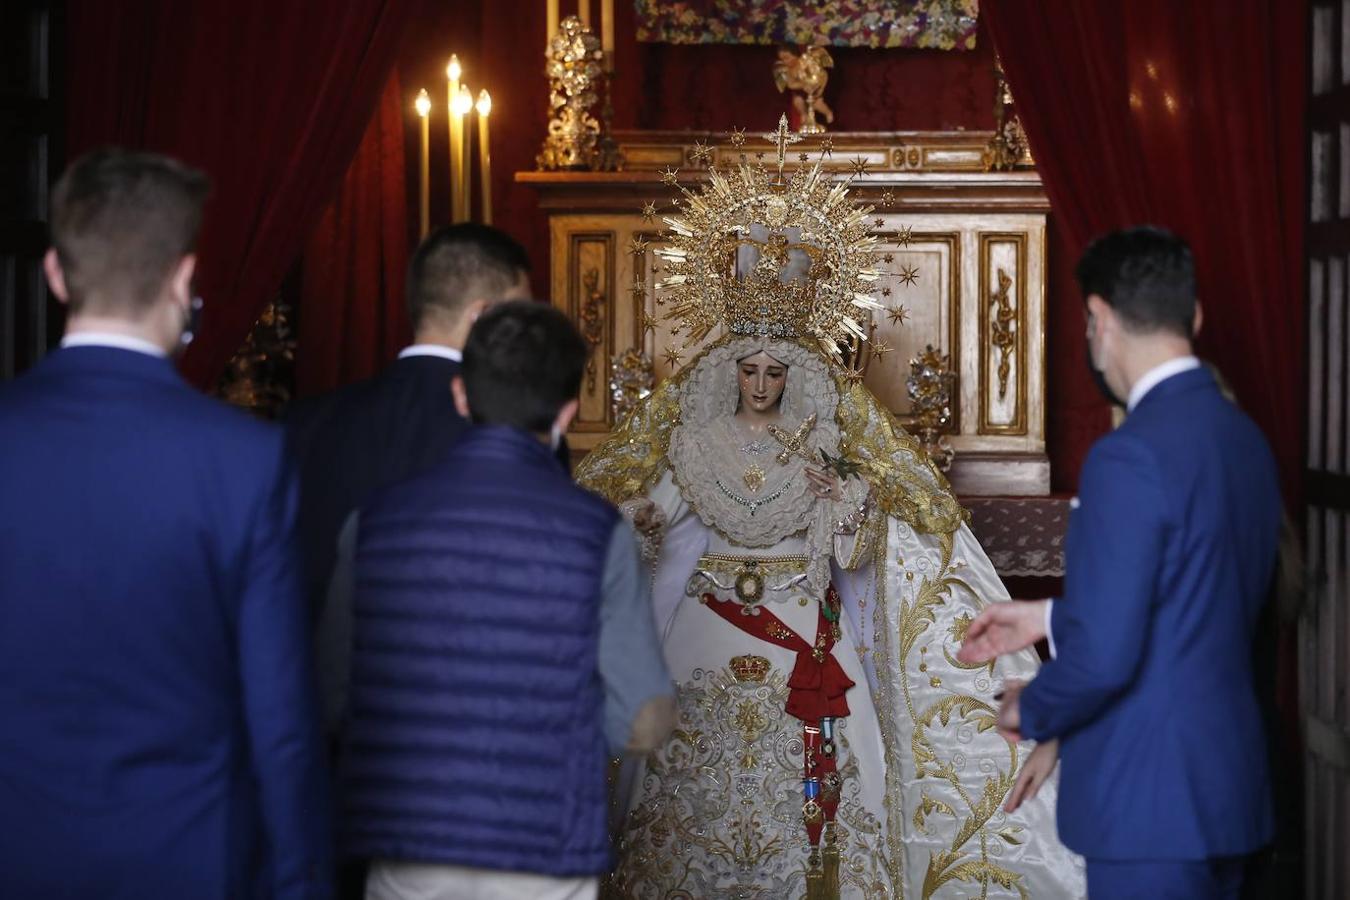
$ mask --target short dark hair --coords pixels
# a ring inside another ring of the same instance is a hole
[[[152,305],[176,264],[195,247],[210,182],[204,174],[166,156],[105,147],[84,155],[68,167],[56,184],[52,197],[51,237],[60,262],[72,310],[81,310],[94,301],[99,311],[137,313]]]
[[[498,299],[530,268],[528,256],[521,244],[499,229],[476,223],[461,223],[437,228],[419,245],[410,264],[406,295],[409,317],[416,328],[429,308],[457,314],[466,302],[476,297]]]
[[[578,396],[589,348],[577,329],[564,314],[547,304],[531,301],[517,301],[495,305],[478,318],[470,331],[463,351],[462,376],[473,421],[479,424],[505,424],[538,433],[548,430],[565,404]]]
[[[1141,226],[1109,233],[1094,240],[1077,264],[1076,275],[1084,298],[1096,294],[1112,307],[1130,330],[1138,332],[1168,331],[1191,338],[1196,305],[1196,284],[1192,254],[1185,241],[1167,230],[1151,226]]]

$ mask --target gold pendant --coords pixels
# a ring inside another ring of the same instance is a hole
[[[766,473],[757,465],[752,464],[744,471],[743,478],[744,483],[751,493],[758,493],[764,485],[766,478]]]

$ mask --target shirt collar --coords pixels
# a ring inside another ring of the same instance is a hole
[[[161,347],[143,339],[123,334],[95,331],[80,331],[64,335],[60,343],[62,348],[95,346],[121,349],[140,353],[159,358],[167,358],[167,352]]]
[[[458,363],[462,362],[462,352],[458,349],[438,344],[414,344],[403,349],[398,355],[399,359],[418,356],[431,356],[443,358]]]
[[[1189,355],[1170,360],[1159,365],[1150,370],[1137,380],[1130,392],[1127,409],[1131,412],[1138,406],[1148,392],[1165,380],[1174,376],[1200,367],[1201,363],[1195,356]]]

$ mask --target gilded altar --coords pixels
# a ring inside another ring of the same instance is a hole
[[[1045,445],[1045,232],[1048,203],[1035,170],[985,171],[984,154],[992,134],[979,132],[832,134],[804,139],[791,150],[817,153],[828,140],[827,170],[855,175],[850,196],[875,208],[868,225],[878,237],[876,298],[885,308],[863,323],[869,334],[853,362],[864,383],[902,422],[913,424],[908,386],[912,360],[931,346],[947,357],[954,379],[954,407],[945,430],[956,457],[949,476],[962,495],[1048,494],[1050,481]],[[568,439],[583,454],[597,445],[614,428],[616,412],[611,387],[611,363],[637,351],[651,361],[657,381],[680,369],[698,350],[663,317],[654,286],[661,277],[664,217],[678,214],[680,198],[671,173],[687,184],[707,178],[706,162],[737,161],[742,153],[771,160],[777,148],[761,135],[639,132],[616,134],[624,171],[521,172],[515,178],[536,188],[550,222],[551,298],[574,319],[593,351],[582,386],[581,408]]]

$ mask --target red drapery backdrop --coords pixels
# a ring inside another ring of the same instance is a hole
[[[207,303],[202,332],[183,360],[184,374],[200,385],[212,385],[278,287],[338,187],[367,126],[409,24],[421,10],[423,0],[355,0],[337,5],[319,0],[245,0],[189,4],[159,0],[120,3],[74,0],[67,5],[69,74],[68,132],[71,155],[105,143],[171,154],[207,171],[215,185],[200,245],[198,285]]]
[[[387,81],[377,109],[334,199],[304,246],[298,305],[298,352],[295,371],[297,395],[304,396],[379,372],[409,340],[410,329],[403,300],[405,275],[410,252],[410,229],[405,181],[404,121],[408,106],[397,71]]]
[[[417,121],[407,111],[418,88],[426,87],[437,104],[431,130],[433,223],[447,217],[444,112],[444,68],[449,52],[458,53],[473,91],[486,86],[493,95],[493,192],[496,223],[523,243],[535,265],[533,284],[536,296],[547,297],[548,228],[533,189],[514,184],[514,172],[533,168],[547,123],[547,89],[542,70],[545,25],[541,0],[502,0],[489,4],[454,3],[428,8],[400,54],[405,106],[405,144],[409,149],[409,196],[415,196]],[[638,43],[632,3],[616,1],[615,127],[622,129],[769,129],[789,103],[772,82],[773,47],[711,45],[681,46]],[[992,129],[996,88],[992,42],[982,26],[974,51],[832,49],[836,64],[826,96],[837,114],[836,130],[859,131]],[[1050,405],[1047,412],[1047,442],[1055,490],[1073,491],[1085,449],[1110,426],[1107,409],[1087,376],[1083,357],[1080,303],[1072,277],[1073,252],[1060,237],[1056,213],[1051,215],[1048,284]],[[564,16],[574,7],[563,1]],[[317,349],[301,346],[301,355]]]
[[[1206,319],[1198,349],[1229,378],[1242,404],[1265,430],[1280,462],[1288,503],[1298,503],[1301,467],[1303,346],[1302,229],[1306,9],[1302,3],[1283,0],[1217,0],[1180,4],[1165,0],[1088,0],[1049,7],[1037,0],[983,0],[980,14],[998,49],[1052,205],[1054,221],[1062,240],[1057,265],[1070,266],[1092,237],[1106,230],[1148,222],[1171,228],[1192,243]],[[1061,308],[1056,320],[1066,332],[1074,318]],[[1075,329],[1084,328],[1080,310]]]

